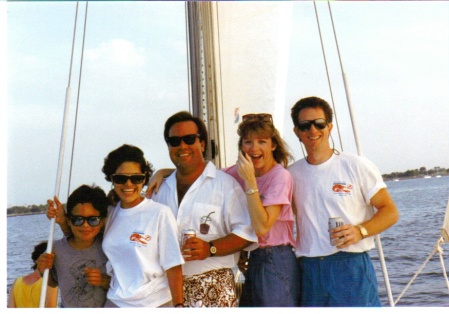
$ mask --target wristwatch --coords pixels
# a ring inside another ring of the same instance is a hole
[[[248,189],[245,193],[248,195],[251,195],[259,191],[258,189],[250,189],[252,188]]]
[[[217,250],[217,249],[210,240],[209,244],[210,246],[209,250],[211,258],[212,257],[216,254]]]
[[[361,225],[357,225],[356,227],[359,228],[363,239],[364,238],[365,238],[369,236],[367,229]]]

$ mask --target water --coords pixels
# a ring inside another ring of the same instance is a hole
[[[15,279],[18,277],[31,273],[33,264],[31,257],[35,245],[43,241],[48,240],[50,228],[50,222],[44,214],[40,214],[38,215],[33,215],[9,217],[7,219],[7,291],[9,291]],[[59,239],[63,236],[58,226],[56,226],[54,236],[55,239]]]
[[[449,176],[440,178],[420,179],[413,179],[396,182],[387,182],[388,189],[400,212],[400,219],[393,227],[381,234],[382,245],[386,262],[393,298],[396,301],[400,294],[431,253],[440,236],[449,195]],[[435,254],[395,306],[449,306],[449,291],[444,278],[443,271],[438,254]],[[370,253],[378,275],[379,291],[382,303],[387,306],[389,304],[377,249],[373,249]],[[446,271],[449,270],[449,243],[442,245]]]
[[[449,177],[426,179],[414,179],[395,182],[387,182],[388,188],[400,212],[400,219],[398,223],[381,235],[382,244],[394,300],[398,297],[409,281],[424,262],[433,249],[439,237],[449,196]],[[7,280],[8,292],[16,277],[29,273],[32,265],[31,253],[35,244],[48,239],[48,235],[50,223],[44,214],[29,216],[11,217],[7,219]],[[438,255],[435,254],[396,306],[449,306],[449,291],[446,285]],[[377,271],[379,284],[379,292],[383,305],[389,305],[377,251],[375,248],[370,253]],[[449,270],[449,244],[443,245],[446,268]],[[55,239],[59,239],[62,235],[57,225],[55,231]]]

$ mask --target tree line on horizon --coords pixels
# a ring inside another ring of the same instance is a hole
[[[382,176],[384,180],[389,180],[411,178],[418,178],[426,176],[426,175],[433,176],[439,175],[444,176],[449,175],[449,168],[435,167],[431,169],[426,169],[426,167],[421,167],[418,169],[408,170],[404,172],[393,172],[389,174],[383,174]]]

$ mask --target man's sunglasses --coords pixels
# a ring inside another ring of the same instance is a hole
[[[132,184],[139,184],[143,183],[147,175],[143,174],[126,175],[122,174],[113,174],[112,177],[112,182],[118,184],[124,184],[129,180],[131,180]]]
[[[174,147],[178,147],[181,143],[182,140],[186,145],[191,145],[195,143],[197,137],[201,139],[200,134],[190,134],[181,137],[175,136],[169,137],[166,139],[170,146]]]
[[[253,119],[257,119],[264,122],[273,122],[272,117],[272,115],[267,113],[261,113],[259,114],[247,114],[242,116],[242,120],[243,122],[247,120]]]
[[[81,216],[71,215],[67,218],[69,218],[71,222],[74,226],[82,226],[86,220],[88,224],[88,225],[92,227],[98,226],[99,225],[101,220],[104,217],[98,216],[91,216],[87,217]]]
[[[312,125],[312,124],[319,130],[323,130],[328,124],[326,120],[322,118],[318,118],[320,119],[310,120],[305,120],[298,123],[298,129],[303,132],[309,131]]]

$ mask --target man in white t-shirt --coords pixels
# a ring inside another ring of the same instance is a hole
[[[365,158],[345,153],[340,153],[328,144],[332,126],[332,110],[327,102],[317,97],[310,97],[299,100],[293,107],[291,113],[294,126],[294,132],[307,151],[307,157],[296,162],[289,167],[294,183],[293,202],[297,212],[297,233],[296,254],[299,259],[301,278],[301,306],[323,307],[328,306],[381,306],[378,295],[376,275],[367,251],[374,247],[374,235],[378,234],[395,224],[398,219],[398,211],[386,188],[380,173],[376,166]],[[332,217],[341,217],[344,225],[331,230],[331,237],[328,228],[328,220]]]
[[[203,121],[187,112],[183,111],[175,114],[168,119],[165,124],[164,137],[167,143],[171,160],[176,167],[176,171],[163,182],[157,193],[152,196],[153,200],[169,206],[172,210],[177,220],[179,232],[185,229],[194,229],[197,237],[188,239],[182,249],[186,262],[183,266],[184,284],[184,306],[195,307],[217,307],[236,306],[235,282],[232,268],[236,266],[240,251],[257,241],[246,206],[246,200],[244,192],[238,182],[228,174],[217,170],[213,163],[205,161],[204,157],[207,143],[207,130]]]

